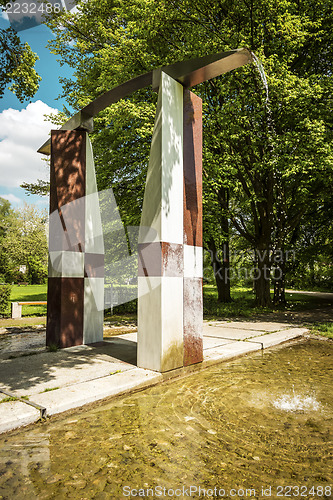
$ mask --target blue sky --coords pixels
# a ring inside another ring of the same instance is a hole
[[[13,93],[7,90],[0,100],[0,196],[9,200],[13,207],[17,207],[25,201],[29,203],[34,203],[44,208],[48,206],[48,201],[47,197],[27,196],[25,192],[19,185],[23,182],[34,182],[39,178],[47,181],[49,175],[46,162],[42,161],[43,155],[36,153],[37,148],[47,139],[52,124],[44,121],[43,114],[62,110],[65,99],[57,99],[63,90],[58,80],[60,76],[71,77],[71,69],[59,65],[56,58],[46,47],[48,41],[54,37],[52,33],[44,24],[17,33],[23,42],[28,42],[32,49],[39,57],[35,67],[38,73],[42,78],[39,89],[35,96],[30,100],[20,103]],[[0,28],[9,28],[9,23],[4,14],[0,11]]]

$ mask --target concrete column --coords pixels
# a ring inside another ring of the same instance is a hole
[[[46,345],[54,344],[63,347],[97,342],[103,340],[104,286],[104,248],[93,159],[90,141],[85,131],[66,131],[59,130],[51,132],[50,218],[49,231],[49,267]]]
[[[202,361],[203,346],[202,341],[202,152],[202,119],[201,100],[168,75],[162,72],[160,83],[155,123],[152,141],[143,207],[139,240],[138,293],[138,366],[162,372]]]
[[[149,162],[139,237],[138,302],[138,366],[162,372],[183,366],[183,196],[183,86],[162,71],[160,81],[157,108]]]

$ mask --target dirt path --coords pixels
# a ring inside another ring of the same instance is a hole
[[[274,321],[290,323],[294,324],[298,326],[306,326],[307,324],[329,322],[333,321],[333,309],[331,305],[327,307],[323,307],[301,311],[281,311],[255,316],[257,321]],[[241,321],[242,319],[238,319]]]
[[[298,294],[302,294],[311,296],[315,297],[319,299],[331,301],[333,304],[333,293],[327,292],[310,291],[294,290],[286,289],[285,292],[287,293]]]

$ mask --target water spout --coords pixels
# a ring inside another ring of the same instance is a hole
[[[270,157],[273,164],[273,174],[276,186],[275,188],[277,204],[277,222],[285,221],[287,217],[284,205],[283,196],[282,175],[278,168],[277,157],[274,146],[274,138],[276,138],[276,129],[274,123],[271,106],[269,93],[269,89],[266,75],[262,61],[258,58],[254,52],[250,51],[254,63],[260,76],[266,94],[265,105],[266,111],[267,129],[268,149],[270,153]]]
[[[254,63],[258,71],[262,81],[264,87],[266,92],[266,102],[268,105],[269,101],[269,91],[266,74],[264,68],[264,67],[261,61],[256,55],[255,53],[251,51],[251,55]]]
[[[296,394],[293,386],[293,394],[285,394],[273,401],[273,406],[277,409],[290,412],[301,411],[318,411],[320,408],[320,404],[314,396],[308,395],[300,395]]]

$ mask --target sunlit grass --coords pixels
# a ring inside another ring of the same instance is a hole
[[[47,300],[47,284],[43,284],[41,285],[13,285],[11,291],[11,297],[10,299],[12,302],[45,301]],[[22,316],[46,316],[47,307],[46,305],[22,305]]]
[[[228,303],[219,303],[217,299],[217,291],[216,286],[208,284],[203,286],[204,315],[207,319],[222,318],[246,317],[278,310],[287,310],[296,311],[309,310],[322,306],[322,300],[316,296],[299,293],[286,293],[287,307],[258,308],[255,304],[255,296],[252,288],[238,287],[232,287],[231,292],[232,302]],[[136,323],[136,314],[137,300],[134,300],[129,303],[122,304],[114,308],[112,316],[109,310],[105,311],[105,321],[112,326],[125,326],[131,324]],[[47,284],[43,285],[30,285],[24,286],[13,285],[11,293],[11,301],[47,301]],[[26,317],[31,316],[45,316],[47,308],[44,304],[43,306],[23,306],[22,315]]]
[[[320,335],[333,339],[333,322],[324,322],[322,323],[317,323],[313,325],[310,326],[311,330],[311,332]]]
[[[322,298],[311,295],[299,293],[285,293],[286,302],[286,306],[272,306],[272,308],[264,308],[255,306],[255,295],[252,288],[238,287],[232,287],[231,292],[232,303],[218,303],[217,297],[217,288],[213,285],[205,285],[203,289],[204,315],[207,319],[222,318],[231,318],[240,316],[245,317],[249,317],[260,314],[283,310],[290,311],[301,311],[314,309],[323,306],[323,302]],[[273,299],[273,292],[271,296]]]

